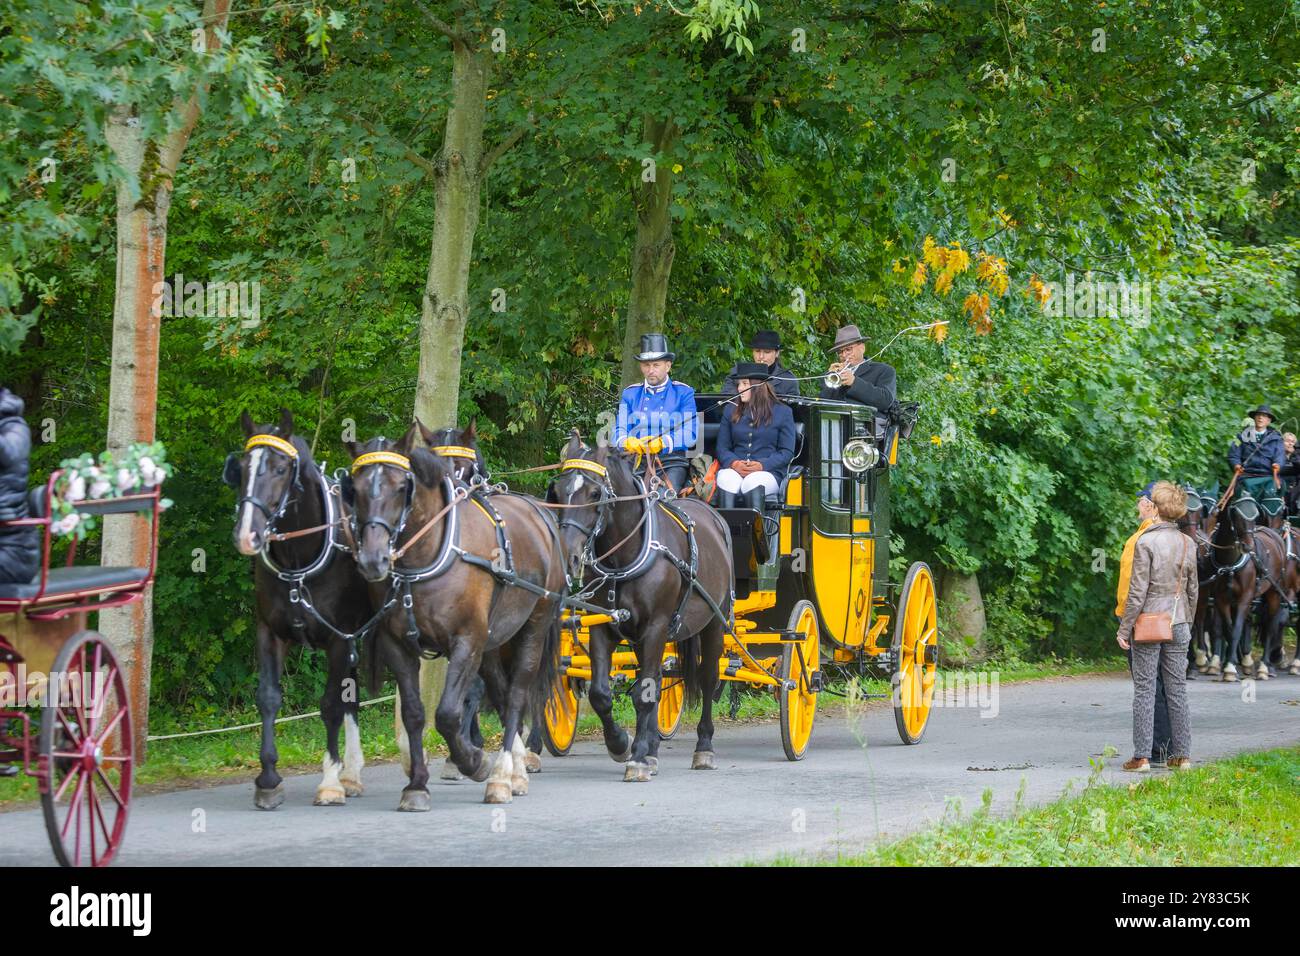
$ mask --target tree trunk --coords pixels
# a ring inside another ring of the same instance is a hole
[[[464,42],[453,42],[452,102],[447,116],[444,141],[435,167],[435,219],[421,315],[419,367],[414,412],[430,429],[456,425],[459,391],[459,377],[464,336],[470,306],[468,293],[469,273],[480,209],[481,169],[489,67],[488,55],[469,48]]]
[[[155,435],[161,315],[154,314],[155,285],[164,280],[167,227],[173,177],[198,117],[201,90],[176,104],[178,124],[162,143],[147,142],[131,107],[124,105],[112,111],[104,133],[118,163],[137,180],[138,195],[127,181],[117,186],[116,276],[106,449],[118,454],[135,442],[153,442]],[[131,704],[136,760],[145,760],[153,641],[152,590],[147,588],[141,599],[124,607],[100,612],[98,626],[123,665]],[[130,514],[105,516],[101,563],[106,566],[149,566],[151,535],[148,516]],[[225,28],[229,16],[230,0],[206,0],[203,15],[207,30],[207,51],[214,52],[221,46],[215,30]]]
[[[623,387],[642,380],[635,356],[640,350],[640,335],[663,331],[667,290],[675,251],[670,211],[673,175],[670,163],[659,163],[655,168],[653,181],[642,180],[636,190],[637,229],[631,265],[632,276],[623,343],[622,382]],[[678,131],[671,117],[661,119],[647,114],[643,119],[643,141],[655,151],[657,164],[675,143]]]
[[[435,219],[421,315],[419,364],[414,414],[431,429],[457,425],[461,358],[470,305],[468,290],[470,268],[479,216],[490,52],[473,49],[458,38],[453,43],[452,102],[447,116],[443,145],[435,166]],[[446,660],[421,662],[420,685],[427,727],[432,726],[433,715],[445,683]],[[395,703],[395,726],[400,742],[403,737],[400,693]]]
[[[977,574],[966,575],[954,570],[949,569],[944,572],[942,596],[948,606],[951,617],[950,631],[961,643],[955,648],[953,656],[962,661],[977,662],[985,658],[987,651],[983,640],[986,628],[986,620],[983,601]]]

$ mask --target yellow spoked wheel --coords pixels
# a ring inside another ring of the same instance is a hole
[[[679,728],[684,710],[685,698],[685,681],[681,675],[665,676],[661,677],[660,697],[657,712],[658,731],[662,740],[672,738]],[[674,670],[678,670],[675,646],[669,643],[665,664],[666,668],[670,666]]]
[[[936,591],[931,571],[924,562],[916,562],[909,569],[900,594],[892,648],[896,669],[891,682],[891,690],[897,729],[903,742],[910,745],[920,743],[927,725],[933,697],[938,648]]]
[[[794,761],[802,759],[808,747],[816,714],[817,693],[820,686],[820,656],[819,635],[815,610],[810,601],[804,600],[797,603],[792,612],[788,629],[802,636],[802,640],[789,642],[782,648],[781,677],[786,686],[778,690],[781,732],[783,748],[788,759]]]
[[[557,757],[566,755],[571,748],[576,735],[580,703],[573,684],[568,675],[559,677],[556,690],[545,706],[543,726],[543,740],[547,749],[552,755]]]

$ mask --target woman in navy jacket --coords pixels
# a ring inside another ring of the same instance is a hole
[[[776,495],[795,452],[795,425],[791,408],[777,399],[769,382],[769,369],[760,363],[739,363],[736,373],[738,398],[733,409],[722,415],[717,442],[717,457],[720,467],[716,480],[720,494],[719,507],[736,507],[738,502],[762,512],[765,495]]]

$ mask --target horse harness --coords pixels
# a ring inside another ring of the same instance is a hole
[[[336,539],[339,520],[339,506],[335,501],[338,491],[338,481],[328,478],[324,462],[318,467],[323,503],[324,523],[319,530],[324,532],[324,542],[316,557],[304,568],[290,569],[279,566],[271,556],[271,544],[280,537],[275,532],[275,523],[285,512],[292,501],[291,489],[303,490],[301,460],[298,449],[287,440],[270,434],[257,434],[249,437],[244,449],[245,454],[256,447],[266,447],[289,458],[292,463],[293,475],[274,511],[258,497],[250,494],[242,495],[236,503],[237,511],[246,501],[261,510],[267,519],[265,538],[259,553],[264,567],[288,588],[290,624],[298,639],[305,642],[307,621],[304,612],[329,632],[347,642],[350,666],[355,666],[359,659],[357,645],[373,627],[379,618],[379,614],[374,615],[353,632],[342,631],[322,615],[315,605],[307,582],[322,573],[329,565],[336,551],[349,552],[348,547]]]
[[[559,527],[572,526],[584,536],[582,562],[595,570],[599,577],[580,591],[579,596],[586,599],[604,587],[607,608],[602,611],[616,616],[618,586],[640,577],[648,571],[658,556],[662,555],[673,564],[686,584],[668,626],[668,641],[674,641],[680,629],[685,608],[692,593],[698,594],[718,619],[729,629],[734,629],[734,618],[724,613],[698,581],[699,556],[694,520],[675,505],[674,499],[663,496],[659,491],[647,492],[643,480],[633,475],[646,510],[632,533],[644,526],[642,541],[635,559],[626,567],[612,568],[600,563],[629,539],[624,539],[604,554],[595,556],[595,543],[605,528],[608,508],[620,498],[611,484],[605,465],[582,458],[571,458],[562,463],[561,472],[584,471],[596,477],[600,496],[594,504],[597,519],[589,526],[567,516],[559,521]],[[689,550],[689,562],[680,558],[659,539],[658,509],[662,509],[685,533]],[[724,537],[729,538],[730,531],[718,518]],[[628,615],[627,610],[619,609],[624,621]],[[571,507],[575,487],[566,505]]]
[[[503,518],[491,501],[492,493],[510,493],[489,485],[477,474],[468,483],[449,476],[443,479],[443,489],[448,505],[425,526],[430,527],[445,515],[446,525],[438,552],[431,562],[421,568],[407,569],[399,567],[395,559],[390,572],[392,587],[389,599],[375,617],[385,614],[399,599],[406,618],[405,637],[425,660],[442,656],[442,651],[419,649],[420,631],[415,617],[412,585],[435,579],[448,571],[453,564],[460,561],[489,573],[494,580],[488,615],[488,636],[492,635],[492,618],[506,586],[518,587],[537,595],[557,601],[557,615],[565,604],[593,611],[604,609],[550,590],[522,576],[515,570],[512,548]],[[408,522],[414,491],[414,477],[407,457],[390,450],[364,453],[353,461],[352,475],[370,465],[395,466],[405,474],[406,488],[403,509],[395,526],[379,518],[370,518],[360,526],[376,524],[389,531],[390,551],[398,556],[415,540],[414,535],[401,550],[393,548]],[[472,553],[461,546],[461,519],[459,503],[467,499],[488,518],[497,539],[492,559]],[[522,494],[553,532],[552,541],[556,555],[562,562],[557,527],[550,515]],[[451,449],[456,457],[476,457],[471,449],[454,446],[439,446],[432,449],[437,454]],[[372,481],[378,489],[377,471]]]

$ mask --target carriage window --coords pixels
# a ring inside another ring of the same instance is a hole
[[[825,414],[821,419],[821,458],[820,469],[823,476],[823,501],[828,507],[846,508],[850,506],[853,485],[855,484],[844,467],[842,457],[845,430],[849,423],[846,419]]]

